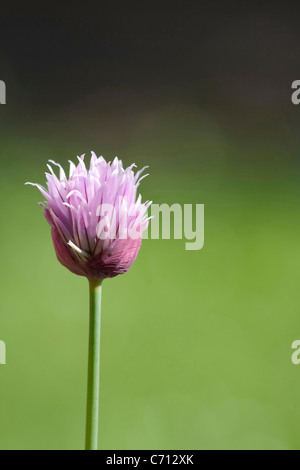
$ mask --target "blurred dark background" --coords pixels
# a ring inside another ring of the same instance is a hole
[[[282,134],[287,135],[286,149],[294,153],[294,146],[300,144],[297,136],[298,108],[291,105],[291,82],[297,78],[300,37],[297,16],[292,8],[275,5],[241,5],[237,2],[173,2],[172,6],[156,3],[124,3],[115,4],[100,2],[94,5],[51,6],[51,9],[31,8],[26,4],[17,7],[5,5],[1,19],[1,40],[0,49],[1,79],[7,83],[7,98],[9,106],[1,114],[1,125],[15,128],[25,122],[28,136],[38,128],[51,125],[53,132],[62,131],[65,121],[83,127],[82,118],[89,127],[101,125],[103,131],[110,126],[111,121],[130,132],[141,116],[161,108],[188,106],[205,114],[207,120],[211,120],[243,147],[253,145],[253,137],[269,138],[269,144],[265,150],[265,159],[271,153],[276,153],[282,144]]]
[[[238,3],[204,2],[173,2],[172,7],[157,3],[115,4],[100,2],[94,6],[88,4],[69,7],[52,5],[51,9],[31,8],[26,4],[16,7],[4,7],[1,20],[1,41],[0,52],[2,79],[13,84],[7,88],[10,106],[23,104],[32,107],[62,108],[87,99],[117,90],[119,95],[130,93],[156,103],[167,102],[188,102],[200,107],[208,107],[226,114],[244,113],[243,120],[250,120],[249,111],[257,111],[257,126],[265,111],[265,105],[274,110],[285,108],[290,94],[289,85],[298,71],[299,31],[297,15],[291,8],[274,5],[252,5],[247,7]]]

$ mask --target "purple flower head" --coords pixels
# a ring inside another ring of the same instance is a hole
[[[47,189],[38,184],[26,183],[37,187],[46,199],[46,204],[40,203],[43,207],[45,216],[50,225],[53,242],[57,257],[61,264],[77,275],[85,276],[90,279],[102,279],[112,277],[126,272],[132,265],[137,255],[141,245],[143,231],[148,227],[147,210],[151,202],[142,203],[141,195],[137,196],[137,189],[141,180],[148,175],[140,176],[146,166],[135,174],[133,170],[134,164],[124,170],[122,162],[116,157],[113,162],[106,162],[103,157],[98,157],[92,152],[89,170],[84,164],[84,155],[78,158],[79,162],[77,167],[70,161],[69,179],[60,165],[50,159],[50,163],[59,167],[59,179],[55,174],[51,166],[47,165],[50,172],[46,173],[47,183]]]

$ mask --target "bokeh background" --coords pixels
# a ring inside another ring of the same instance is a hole
[[[7,85],[7,104],[0,107],[0,211],[1,215],[0,338],[7,346],[7,365],[0,365],[0,449],[82,449],[84,440],[88,328],[88,282],[68,272],[57,262],[51,242],[49,228],[37,203],[42,199],[37,189],[23,185],[27,181],[44,183],[47,159],[63,162],[93,150],[111,160],[117,154],[126,164],[149,165],[151,175],[142,182],[142,196],[157,203],[205,203],[205,247],[200,251],[185,251],[184,240],[145,240],[137,260],[129,273],[104,282],[101,351],[101,393],[99,446],[103,449],[300,449],[300,366],[291,365],[292,342],[300,337],[300,303],[299,280],[300,256],[300,108],[291,103],[291,83],[300,78],[300,33],[298,17],[286,3],[284,8],[209,2],[175,2],[171,5],[125,2],[121,5],[101,2],[63,8],[51,4],[51,10],[1,6],[0,77]]]

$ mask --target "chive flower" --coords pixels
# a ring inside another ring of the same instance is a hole
[[[84,155],[78,158],[79,162],[77,167],[70,161],[69,179],[60,164],[50,161],[54,165],[59,167],[59,178],[48,163],[49,172],[46,171],[47,189],[39,184],[27,183],[37,187],[46,199],[47,205],[40,203],[44,208],[44,214],[51,227],[52,238],[57,257],[61,264],[77,275],[85,276],[89,279],[105,279],[124,273],[131,267],[140,249],[143,231],[148,227],[147,210],[151,202],[142,203],[141,195],[137,196],[137,190],[142,179],[149,175],[140,176],[147,166],[135,174],[133,170],[135,163],[124,170],[122,162],[117,157],[111,162],[107,163],[103,157],[98,157],[92,152],[89,169],[85,166]]]
[[[141,246],[143,230],[147,229],[150,217],[147,217],[147,210],[151,202],[142,203],[141,195],[136,194],[141,181],[147,175],[141,176],[146,167],[134,173],[135,163],[124,169],[122,162],[116,157],[111,164],[102,157],[97,157],[93,151],[88,169],[85,164],[83,155],[78,158],[78,166],[70,161],[69,177],[67,177],[61,165],[51,160],[49,162],[60,169],[58,177],[51,166],[47,165],[50,172],[46,172],[47,188],[38,184],[28,183],[38,188],[46,200],[42,205],[46,219],[50,225],[52,238],[58,261],[73,273],[88,278],[90,295],[90,315],[87,400],[85,450],[96,450],[98,445],[99,384],[100,380],[100,334],[102,281],[126,272],[134,262]]]

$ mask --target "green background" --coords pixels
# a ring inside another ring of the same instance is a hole
[[[70,273],[57,262],[52,245],[49,227],[37,202],[42,199],[35,188],[24,186],[25,181],[43,182],[46,159],[53,158],[67,165],[67,160],[86,151],[89,158],[89,147],[109,158],[113,158],[117,149],[125,164],[150,165],[150,176],[143,181],[141,189],[144,198],[159,203],[205,203],[205,245],[201,251],[185,251],[185,240],[145,240],[135,263],[128,273],[104,282],[101,351],[100,449],[299,448],[300,391],[300,370],[291,363],[291,342],[299,338],[299,268],[300,258],[299,235],[299,171],[291,156],[298,147],[277,148],[277,161],[271,153],[282,137],[269,141],[258,138],[246,148],[196,108],[167,105],[149,109],[149,115],[136,113],[135,119],[114,135],[111,151],[111,134],[91,128],[80,136],[81,119],[73,123],[66,136],[59,132],[61,121],[51,121],[51,137],[48,129],[49,123],[33,121],[23,136],[21,128],[8,131],[1,148],[2,165],[0,182],[2,223],[0,235],[1,257],[1,317],[0,338],[6,342],[8,364],[0,366],[0,448],[5,449],[81,449],[84,441],[88,332],[88,282]],[[260,153],[266,155],[262,162],[258,158]]]

